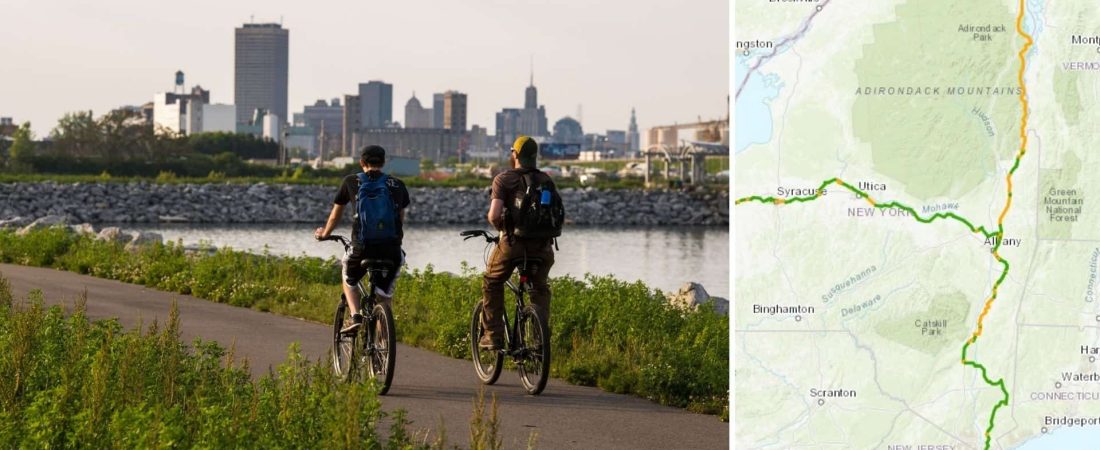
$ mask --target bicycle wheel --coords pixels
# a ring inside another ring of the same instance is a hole
[[[347,306],[343,295],[341,295],[341,301],[336,310],[333,325],[333,340],[332,355],[334,371],[339,378],[349,382],[354,379],[356,356],[356,342],[358,333],[344,334],[340,330],[351,324],[351,319],[350,314],[347,314]]]
[[[385,303],[381,303],[374,306],[372,314],[373,318],[372,323],[371,341],[372,351],[369,352],[370,358],[369,364],[371,376],[381,383],[380,395],[385,395],[391,386],[394,374],[396,354],[396,338],[395,327],[391,308]]]
[[[498,350],[494,350],[482,349],[479,344],[483,330],[482,318],[483,302],[479,300],[475,306],[472,316],[470,336],[471,348],[471,353],[476,373],[478,377],[483,384],[490,385],[494,384],[501,374],[503,363],[503,353]]]
[[[517,364],[522,384],[529,395],[537,395],[543,391],[546,385],[550,368],[550,352],[549,329],[545,319],[536,311],[532,305],[527,305],[518,324],[518,334],[520,341],[517,345],[520,349]]]

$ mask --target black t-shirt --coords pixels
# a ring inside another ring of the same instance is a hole
[[[399,211],[409,206],[410,198],[408,191],[404,183],[399,179],[388,175],[386,183],[395,207]],[[334,200],[334,204],[346,205],[355,199],[359,188],[359,181],[358,174],[351,174],[344,178]],[[397,243],[400,244],[403,237],[403,223],[399,213],[396,218]],[[353,219],[352,236],[353,242],[359,243],[358,231],[359,226],[357,218]],[[378,171],[366,172],[368,179],[373,181],[378,179],[383,173]]]

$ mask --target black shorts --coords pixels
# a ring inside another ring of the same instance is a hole
[[[393,289],[400,267],[404,262],[404,255],[400,244],[371,245],[365,245],[356,244],[349,253],[342,259],[344,280],[350,286],[354,286],[365,276],[367,269],[361,264],[364,259],[379,259],[391,261],[394,265],[394,269],[389,271],[384,278],[376,281],[378,287],[392,295]]]

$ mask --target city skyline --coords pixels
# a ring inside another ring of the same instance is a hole
[[[175,70],[185,71],[188,85],[200,85],[213,92],[212,103],[233,103],[233,30],[245,23],[281,22],[290,31],[288,116],[319,99],[339,98],[363,81],[380,80],[393,84],[394,109],[399,109],[415,90],[426,104],[428,93],[456,90],[469,95],[467,125],[493,128],[495,112],[522,104],[522,92],[529,83],[530,60],[534,59],[534,80],[550,121],[574,115],[578,105],[584,105],[583,127],[590,130],[625,129],[631,108],[637,108],[640,128],[726,116],[729,80],[727,3],[713,0],[688,7],[660,2],[623,2],[593,5],[578,0],[555,4],[515,3],[386,5],[385,10],[401,20],[368,20],[379,15],[379,9],[353,3],[340,4],[341,14],[327,14],[297,3],[250,3],[225,5],[202,1],[168,14],[160,6],[133,1],[98,4],[55,5],[16,0],[9,25],[0,29],[0,39],[21,44],[0,47],[0,58],[8,67],[0,81],[0,115],[13,117],[17,122],[30,121],[37,136],[44,137],[64,113],[91,109],[97,116],[119,106],[145,104],[153,93],[171,90]]]

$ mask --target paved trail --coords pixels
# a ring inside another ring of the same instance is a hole
[[[726,449],[730,428],[715,417],[690,413],[629,396],[610,394],[595,388],[574,386],[552,378],[543,394],[535,398],[525,395],[514,372],[502,374],[499,382],[485,391],[497,395],[505,448],[525,448],[529,433],[537,432],[538,449]],[[248,358],[254,373],[261,373],[284,360],[289,343],[299,341],[304,354],[314,359],[324,357],[331,341],[331,327],[323,325],[231,306],[129,284],[50,269],[0,264],[0,273],[10,281],[17,299],[33,289],[42,289],[48,303],[71,305],[80,292],[87,289],[87,313],[90,318],[118,318],[124,326],[135,327],[139,322],[166,321],[172,301],[179,303],[182,339],[187,343],[196,337],[236,346],[237,354]],[[471,363],[406,346],[399,346],[394,385],[382,402],[386,409],[405,408],[416,429],[435,428],[443,418],[449,442],[466,446],[473,401],[479,388]]]

